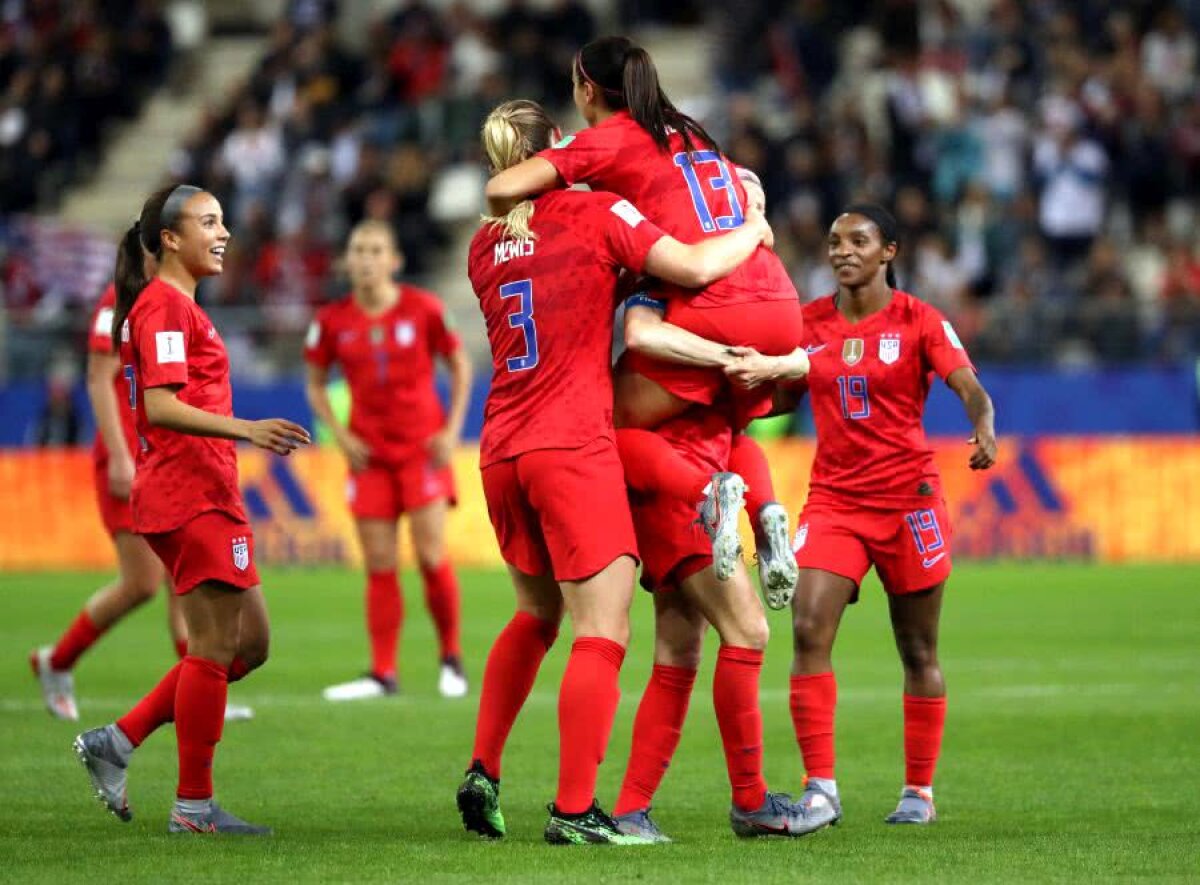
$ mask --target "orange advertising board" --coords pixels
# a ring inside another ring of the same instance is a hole
[[[954,551],[961,558],[1062,558],[1107,561],[1200,561],[1200,440],[1180,437],[1114,438],[1003,439],[999,462],[993,470],[977,474],[967,469],[968,445],[960,440],[941,440],[934,445],[954,523]],[[95,509],[90,454],[83,450],[11,450],[0,452],[0,570],[103,569],[113,566],[112,550]],[[258,557],[262,564],[357,563],[359,554],[345,503],[346,469],[337,452],[317,449],[282,459],[249,449],[240,453],[243,490],[256,534]],[[460,505],[451,515],[447,538],[451,556],[459,565],[500,566],[479,481],[476,450],[464,447],[454,458]],[[794,514],[803,505],[813,450],[812,440],[786,440],[765,444],[779,496]]]

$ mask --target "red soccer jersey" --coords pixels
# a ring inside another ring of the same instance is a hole
[[[729,231],[743,224],[746,193],[732,163],[714,150],[695,151],[689,164],[679,133],[670,135],[670,151],[661,151],[647,132],[624,110],[594,126],[580,131],[537,155],[553,164],[566,184],[587,183],[595,190],[611,191],[630,201],[660,228],[680,241],[691,244]],[[761,247],[732,274],[697,292],[664,284],[657,292],[665,296],[689,297],[692,307],[712,307],[759,300],[798,299],[798,295],[780,259],[767,248]]]
[[[115,288],[111,283],[104,291],[97,304],[91,320],[87,346],[90,353],[114,354],[111,329],[116,296]],[[113,382],[118,412],[128,451],[134,454],[137,450],[137,434],[133,409],[129,407],[128,385],[119,372]],[[93,446],[93,460],[98,467],[104,467],[108,460],[108,450],[101,435],[97,430]]]
[[[817,434],[817,450],[810,483],[813,494],[825,493],[851,499],[859,506],[900,507],[940,494],[938,474],[921,423],[933,372],[943,379],[960,367],[974,368],[950,323],[933,307],[897,289],[887,307],[857,323],[849,323],[836,308],[832,295],[804,305],[804,340],[811,364],[807,382]]]
[[[232,440],[194,436],[149,424],[144,413],[144,390],[154,387],[179,386],[178,400],[204,411],[229,417],[233,415],[229,360],[223,343],[205,312],[191,298],[156,277],[140,294],[122,329],[121,355],[126,378],[131,386],[139,442],[131,501],[135,532],[142,534],[172,531],[204,512],[218,510],[244,522],[245,518],[238,482],[235,444]]]
[[[432,292],[401,284],[397,304],[378,316],[369,316],[351,297],[322,307],[309,328],[304,355],[309,363],[327,368],[337,362],[351,391],[350,430],[368,445],[373,461],[391,465],[403,460],[445,425],[445,414],[435,386],[435,357],[450,357],[461,345],[458,335],[447,326],[441,301]]]
[[[622,266],[640,272],[650,249],[664,234],[629,202],[609,193],[555,191],[537,198],[531,227],[536,239],[505,240],[492,226],[482,226],[470,246],[468,272],[486,322],[493,358],[493,378],[486,408],[481,444],[481,467],[535,449],[576,448],[598,438],[613,439],[611,351],[617,279]]]

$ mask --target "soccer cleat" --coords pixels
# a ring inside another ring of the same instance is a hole
[[[612,818],[594,801],[592,806],[582,814],[565,815],[557,811],[553,803],[547,806],[550,817],[543,832],[546,843],[558,845],[589,844],[631,845],[645,845],[654,844],[648,839],[639,835],[629,835],[621,832]]]
[[[450,656],[442,660],[438,688],[441,696],[447,698],[460,698],[466,696],[468,689],[468,685],[461,661],[457,656]]]
[[[762,593],[767,606],[775,611],[785,608],[794,596],[799,576],[799,570],[789,537],[789,521],[787,512],[782,505],[773,502],[761,507],[758,516],[758,566]]]
[[[394,677],[382,677],[372,673],[368,673],[360,678],[325,688],[322,693],[324,700],[336,702],[360,700],[384,697],[397,694],[398,690],[397,682]]]
[[[833,818],[829,821],[830,825],[836,825],[842,820],[842,808],[838,796],[829,793],[819,787],[812,778],[807,778],[805,785],[805,789],[797,803],[806,816],[813,817],[823,813],[822,809],[826,804],[833,809]]]
[[[74,683],[72,671],[66,670],[54,670],[51,664],[52,647],[46,646],[37,649],[30,655],[30,663],[34,673],[39,681],[44,701],[48,711],[57,718],[76,722],[79,718],[78,710],[74,695]]]
[[[107,809],[121,820],[128,822],[133,816],[127,801],[127,777],[128,755],[118,749],[119,736],[115,732],[117,725],[109,725],[87,731],[77,736],[73,743],[75,753],[87,771],[97,798]]]
[[[730,826],[736,835],[743,838],[766,836],[777,836],[796,837],[807,835],[828,826],[834,818],[832,806],[825,802],[813,809],[811,814],[804,811],[798,803],[793,803],[787,794],[768,792],[761,807],[748,813],[734,806],[730,809]]]
[[[208,810],[200,813],[185,812],[176,805],[172,810],[168,823],[168,833],[255,835],[263,836],[270,835],[274,831],[269,827],[252,824],[224,810],[214,801],[210,801]]]
[[[225,707],[224,722],[246,721],[254,718],[255,713],[253,708],[249,706],[229,703]]]
[[[901,798],[896,810],[885,819],[885,823],[892,824],[911,824],[926,825],[935,822],[937,817],[932,795],[924,790],[907,786],[902,791]]]
[[[738,474],[729,472],[713,473],[711,481],[705,489],[705,497],[699,506],[699,523],[712,542],[714,570],[718,579],[724,581],[732,575],[742,551],[741,539],[738,529],[738,516],[744,506],[745,482]]]
[[[647,808],[633,811],[623,815],[612,817],[613,821],[620,832],[626,835],[639,836],[653,843],[659,844],[672,843],[671,839],[662,832],[650,816],[651,808]]]
[[[487,774],[479,760],[475,760],[458,790],[456,797],[464,828],[469,832],[474,832],[491,839],[503,838],[506,833],[506,825],[499,803],[500,782],[492,778]]]

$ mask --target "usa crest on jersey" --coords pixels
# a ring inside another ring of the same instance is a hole
[[[232,539],[232,552],[233,562],[236,568],[243,571],[249,566],[249,546],[247,536],[239,536]]]
[[[878,354],[879,360],[883,363],[889,365],[894,363],[900,358],[900,337],[899,333],[886,333],[880,337]]]
[[[394,332],[396,343],[402,347],[409,347],[414,343],[416,335],[414,325],[409,321],[401,321],[396,324]]]
[[[856,365],[862,358],[865,351],[864,340],[861,338],[852,338],[844,340],[843,349],[843,361],[848,366]]]

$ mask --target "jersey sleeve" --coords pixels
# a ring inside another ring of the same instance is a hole
[[[566,184],[588,183],[610,170],[617,154],[616,146],[612,144],[605,130],[592,127],[562,138],[557,144],[536,154],[552,164]]]
[[[88,335],[87,348],[89,353],[97,353],[110,354],[114,352],[114,344],[112,336],[112,325],[114,313],[114,308],[110,298],[102,297],[92,317]]]
[[[434,300],[431,304],[428,323],[429,345],[432,353],[445,358],[449,357],[461,348],[462,344],[461,338],[454,326],[453,319],[447,315],[444,305],[439,301]]]
[[[651,248],[667,234],[642,215],[630,201],[607,195],[596,207],[599,214],[598,222],[602,235],[601,241],[607,255],[615,264],[640,273],[644,268],[646,257]]]
[[[304,344],[304,358],[307,363],[322,368],[328,368],[336,360],[333,345],[334,337],[330,328],[330,319],[327,311],[321,309],[313,318],[306,333]]]
[[[188,352],[191,342],[192,316],[185,306],[176,299],[163,299],[139,316],[136,327],[132,331],[132,343],[140,368],[140,382],[143,388],[183,385],[188,381]]]
[[[926,306],[923,311],[922,323],[921,346],[923,361],[944,381],[951,373],[960,368],[968,368],[975,372],[975,367],[952,325],[942,314],[935,309]]]

